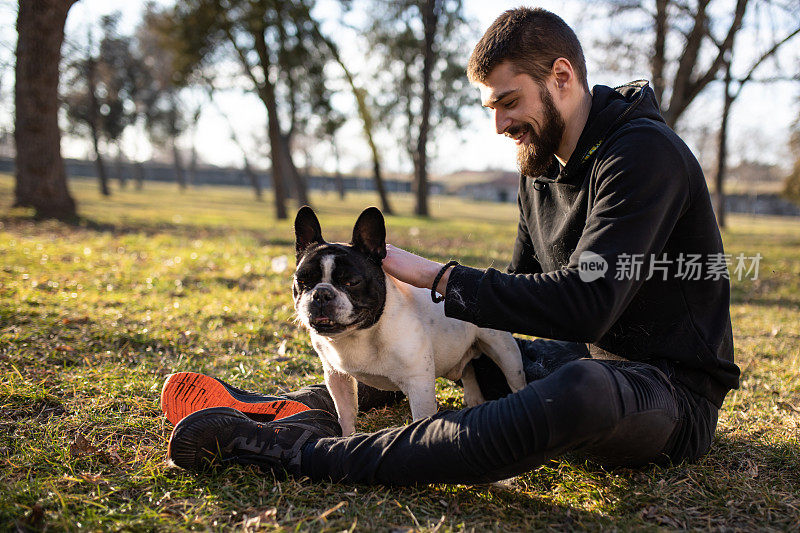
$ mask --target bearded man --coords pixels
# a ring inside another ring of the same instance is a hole
[[[392,276],[419,287],[432,288],[445,297],[445,314],[486,327],[535,336],[535,341],[520,340],[528,386],[511,395],[498,369],[484,357],[476,361],[476,375],[487,403],[469,409],[442,412],[404,427],[336,438],[334,411],[324,387],[308,387],[286,397],[316,410],[261,424],[225,410],[200,411],[178,424],[169,446],[197,452],[172,458],[185,468],[200,468],[208,462],[249,463],[317,480],[396,485],[423,483],[485,483],[520,474],[568,451],[606,464],[627,466],[695,460],[709,452],[720,407],[728,391],[738,386],[739,369],[733,362],[728,280],[718,268],[723,249],[702,170],[687,146],[662,120],[653,92],[643,80],[614,89],[597,84],[590,92],[582,49],[574,32],[557,15],[541,9],[519,8],[502,13],[478,42],[469,60],[468,77],[480,89],[482,104],[493,112],[496,131],[517,141],[520,173],[518,234],[508,272],[439,264],[388,245],[383,267]],[[388,398],[361,390],[362,409]],[[251,406],[259,403],[258,395],[250,395]]]

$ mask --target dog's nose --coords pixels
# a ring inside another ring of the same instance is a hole
[[[312,301],[319,303],[326,303],[331,301],[335,298],[335,294],[333,290],[326,287],[316,288],[312,295]]]

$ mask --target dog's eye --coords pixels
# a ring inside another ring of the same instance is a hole
[[[362,281],[358,279],[350,279],[352,280],[348,280],[344,281],[344,285],[349,287],[353,287],[359,285]]]

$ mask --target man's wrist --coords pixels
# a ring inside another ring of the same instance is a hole
[[[444,298],[452,266],[453,267],[459,264],[455,261],[450,261],[446,264],[441,266],[437,272],[431,284],[431,298],[436,303],[441,302]],[[442,296],[437,296],[437,292]]]
[[[449,267],[441,278],[438,284],[437,283],[436,291],[443,296],[445,295],[447,286],[449,279],[449,277],[453,267]]]

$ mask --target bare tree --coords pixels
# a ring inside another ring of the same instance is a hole
[[[243,75],[266,108],[276,214],[277,218],[286,218],[286,183],[291,186],[299,204],[308,204],[307,190],[304,178],[297,170],[292,157],[292,138],[308,126],[309,118],[330,111],[330,91],[327,86],[326,66],[330,60],[330,54],[315,32],[310,13],[313,2],[309,0],[285,2],[237,0],[192,0],[176,4],[169,18],[171,22],[168,34],[177,53],[178,70],[188,76],[207,68],[209,63],[225,55],[232,58],[239,64]]]
[[[137,106],[145,120],[145,126],[152,144],[171,152],[176,181],[181,191],[187,188],[186,170],[178,143],[178,139],[188,127],[187,113],[179,94],[186,85],[174,68],[174,52],[166,43],[163,37],[162,30],[167,23],[166,14],[152,3],[148,3],[136,32],[136,36],[141,64],[146,66],[139,75],[139,87],[137,94]]]
[[[402,132],[401,139],[414,167],[413,187],[415,198],[415,214],[428,217],[428,149],[433,130],[444,122],[457,129],[462,125],[461,109],[474,98],[471,89],[464,76],[465,57],[471,35],[461,0],[398,0],[391,2],[374,0],[370,12],[370,24],[366,34],[372,48],[380,54],[382,60],[377,78],[382,90],[378,91],[379,123]]]
[[[243,160],[243,170],[253,188],[254,193],[257,201],[262,201],[263,197],[261,184],[259,179],[252,167],[249,159],[247,155],[248,151],[241,140],[231,119],[222,109],[214,98],[216,91],[214,80],[207,76],[203,78],[203,82],[209,102],[215,107],[217,112],[224,118],[229,129],[230,140],[238,147],[242,154]]]
[[[754,81],[754,73],[800,32],[800,26],[796,22],[798,15],[798,6],[765,0],[736,0],[732,13],[721,15],[711,0],[699,0],[695,3],[686,3],[675,0],[656,0],[654,7],[643,0],[611,0],[606,4],[610,15],[635,13],[641,16],[630,25],[615,24],[616,32],[610,37],[600,41],[601,47],[606,49],[610,60],[635,50],[641,58],[649,58],[653,89],[660,104],[662,114],[667,124],[674,128],[690,104],[714,82],[722,78],[724,95],[718,143],[715,201],[715,208],[720,228],[725,225],[724,198],[724,183],[727,160],[728,119],[733,104],[745,84]],[[773,27],[768,41],[761,35],[754,40],[766,50],[744,69],[745,74],[738,78],[732,72],[734,57],[745,56],[752,52],[753,42],[748,43],[747,50],[736,51],[735,43],[743,28],[747,28],[747,15],[756,11],[751,18],[750,26],[757,27],[759,23],[758,12],[753,6],[769,11],[774,15],[773,20],[790,21],[789,28],[782,33]]]
[[[369,147],[373,164],[373,177],[384,214],[390,215],[394,213],[391,207],[382,174],[380,155],[374,137],[374,131],[375,127],[373,115],[367,100],[368,96],[367,91],[357,84],[354,76],[342,59],[337,45],[329,38],[323,35],[315,20],[314,30],[320,39],[329,49],[335,62],[340,66],[350,87],[356,102],[357,110],[362,123],[365,138]],[[344,198],[344,185],[339,170],[339,155],[335,139],[331,135],[331,141],[336,161],[336,174],[337,186],[340,192],[340,196]]]
[[[779,49],[792,40],[800,33],[800,23],[782,38],[778,39],[747,68],[743,77],[737,79],[733,78],[731,71],[732,67],[732,53],[726,56],[725,61],[724,87],[723,94],[724,98],[719,137],[717,160],[717,170],[715,178],[715,209],[718,225],[725,228],[726,220],[724,186],[727,167],[728,124],[732,106],[735,101],[740,95],[745,85],[754,82],[764,82],[777,81],[776,77],[762,80],[755,79],[754,75],[763,64],[770,58],[774,58]]]
[[[794,161],[791,171],[785,182],[783,193],[784,196],[794,202],[800,204],[800,113],[791,124],[791,130],[789,142],[789,151]]]
[[[70,218],[76,216],[76,205],[68,190],[65,169],[60,150],[61,133],[58,124],[58,93],[59,69],[66,17],[75,0],[20,0],[17,21],[18,40],[16,52],[15,115],[16,168],[15,205],[33,207],[39,217]]]
[[[614,18],[613,32],[607,37],[597,41],[598,47],[607,51],[608,57],[604,63],[610,64],[633,53],[640,57],[632,59],[636,64],[638,59],[649,64],[653,89],[660,104],[662,115],[669,126],[674,128],[686,109],[703,90],[716,79],[724,66],[726,53],[731,52],[736,34],[741,29],[746,9],[750,0],[737,0],[732,13],[714,18],[711,9],[712,0],[699,0],[694,3],[685,3],[678,0],[657,0],[654,7],[647,0],[610,0],[606,3],[608,16]]]
[[[88,28],[86,41],[76,45],[73,39],[73,52],[69,61],[66,75],[68,88],[63,98],[70,123],[69,132],[81,135],[88,130],[95,156],[95,164],[101,195],[110,196],[107,171],[101,147],[101,142],[107,147],[118,142],[125,128],[135,120],[135,113],[126,111],[126,102],[132,102],[135,82],[126,72],[131,68],[133,59],[130,38],[117,35],[117,26],[120,16],[118,12],[102,17],[100,23],[102,35],[99,45],[95,46],[92,29]]]

